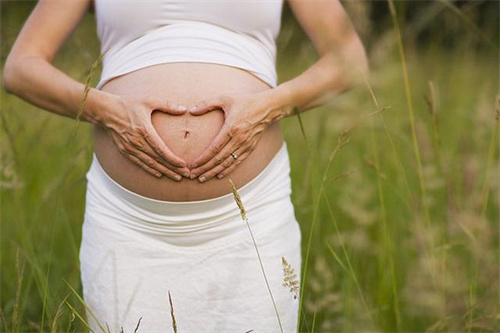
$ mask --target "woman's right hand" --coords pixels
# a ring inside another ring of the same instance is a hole
[[[116,95],[116,99],[117,103],[113,103],[113,107],[104,116],[101,122],[110,134],[120,153],[128,159],[149,173],[159,178],[165,175],[174,180],[180,181],[182,176],[189,177],[190,170],[186,167],[186,161],[173,153],[166,145],[157,132],[152,123],[152,113],[156,110],[174,115],[183,115],[188,109],[184,106],[175,104],[164,99],[156,97],[141,97]]]

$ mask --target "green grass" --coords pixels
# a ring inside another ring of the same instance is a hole
[[[303,271],[301,331],[332,332],[385,331],[414,332],[499,332],[499,245],[498,222],[500,218],[499,107],[496,101],[498,91],[498,51],[478,52],[464,44],[445,50],[435,42],[424,48],[409,47],[402,41],[407,67],[407,87],[395,35],[393,44],[372,52],[372,73],[366,84],[337,98],[328,105],[300,114],[307,143],[296,116],[281,121],[291,158],[292,197],[303,236]],[[86,330],[78,315],[85,311],[75,291],[81,293],[78,256],[84,210],[85,174],[90,164],[92,148],[89,124],[80,123],[75,131],[75,121],[44,112],[2,91],[1,106],[0,178],[1,182],[0,330],[11,332],[40,331],[63,332]],[[86,48],[89,22],[85,23],[57,58],[56,65],[83,83],[98,53],[94,43]],[[280,52],[278,66],[280,81],[293,77],[314,61],[314,54],[306,44],[294,57]],[[75,58],[74,47],[87,50]],[[413,121],[408,112],[409,100],[413,111]]]

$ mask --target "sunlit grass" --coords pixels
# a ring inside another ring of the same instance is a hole
[[[387,331],[413,332],[473,331],[492,332],[500,330],[498,311],[499,213],[499,138],[498,61],[490,54],[477,53],[474,49],[404,48],[406,69],[404,74],[396,36],[392,35],[394,42],[390,48],[376,51],[378,59],[366,84],[322,107],[302,114],[282,121],[291,161],[292,197],[304,239],[302,285],[298,294],[301,304],[300,331],[330,332]],[[78,256],[84,207],[85,173],[90,165],[92,149],[89,124],[81,123],[75,132],[75,121],[50,114],[2,92],[1,101],[0,183],[1,187],[1,271],[0,328],[7,332],[43,331],[58,332],[85,331],[85,307],[82,303]],[[97,53],[78,57],[69,47],[61,56],[57,64],[77,79],[84,81]],[[277,63],[281,79],[291,77],[315,57],[306,46],[295,59]],[[88,53],[83,37],[75,38]],[[344,134],[356,124],[356,129],[349,132],[348,145]],[[411,104],[412,118],[407,112]]]

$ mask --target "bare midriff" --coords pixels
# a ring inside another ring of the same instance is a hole
[[[231,172],[222,179],[214,177],[201,184],[197,178],[191,179],[183,177],[179,183],[165,176],[158,178],[148,173],[121,154],[107,130],[94,124],[93,130],[95,154],[104,171],[115,181],[132,192],[157,200],[172,201],[195,201],[215,198],[232,192],[228,178],[234,182],[238,189],[256,177],[269,163],[283,145],[283,136],[278,121],[269,125],[263,133],[254,151]],[[271,88],[268,84],[246,71],[235,67],[209,63],[189,63],[168,63],[151,66],[114,78],[106,83],[100,90],[120,95],[147,96],[157,96],[188,107],[193,106],[205,99],[225,94],[262,91]],[[177,116],[155,110],[152,115],[152,122],[158,133],[171,151],[189,163],[193,161],[206,150],[223,125],[224,115],[221,110],[214,110],[199,116],[194,116],[188,113]]]

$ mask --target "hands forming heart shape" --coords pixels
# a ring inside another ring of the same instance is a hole
[[[284,117],[284,110],[272,106],[272,95],[268,89],[264,92],[223,95],[207,99],[189,109],[185,106],[174,104],[157,97],[143,98],[120,96],[118,100],[118,106],[108,113],[107,119],[103,122],[110,133],[121,154],[151,174],[159,178],[165,175],[174,180],[179,181],[184,177],[192,179],[198,178],[199,182],[204,182],[216,176],[220,179],[227,175],[231,172],[248,157],[255,148],[267,126],[271,123]],[[213,110],[221,110],[224,114],[224,123],[219,132],[208,147],[194,162],[189,165],[185,161],[170,150],[159,136],[152,124],[151,115],[156,109],[174,115],[181,115],[187,112],[195,116],[202,115]]]

